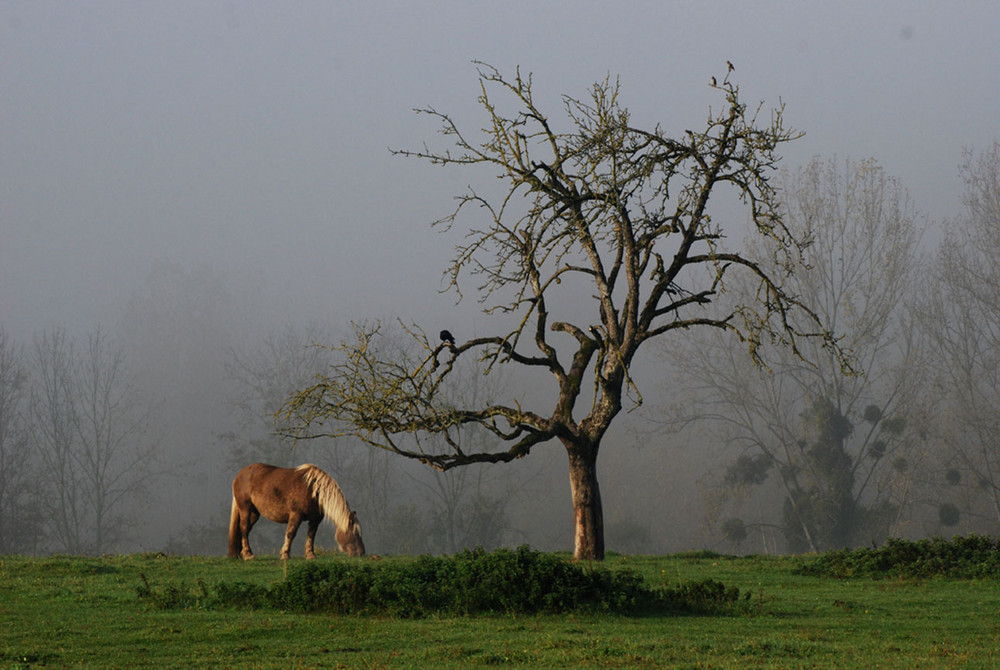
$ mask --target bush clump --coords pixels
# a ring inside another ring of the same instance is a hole
[[[139,600],[147,602],[159,609],[193,609],[203,607],[212,601],[208,586],[203,580],[199,579],[194,587],[189,587],[185,584],[160,587],[153,587],[144,573],[140,573],[140,584],[135,588]]]
[[[957,536],[951,540],[939,538],[911,541],[890,538],[883,547],[867,548],[824,552],[801,567],[799,572],[803,574],[834,577],[915,578],[947,577],[952,578],[986,578],[1000,576],[1000,541],[986,536],[970,535],[965,537]]]
[[[216,592],[218,606],[282,609],[292,611],[349,614],[380,614],[402,617],[420,617],[432,614],[463,615],[486,613],[517,614],[556,613],[575,611],[633,614],[659,612],[714,614],[746,609],[750,597],[741,598],[739,589],[711,580],[683,585],[673,589],[651,589],[637,572],[626,570],[593,569],[523,546],[515,550],[503,549],[488,553],[481,549],[464,551],[451,557],[422,556],[412,561],[308,563],[289,571],[287,579],[269,588],[242,583],[217,585]]]

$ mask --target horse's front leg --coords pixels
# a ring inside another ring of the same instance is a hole
[[[245,513],[241,512],[240,517],[240,521],[242,548],[241,555],[244,560],[249,560],[255,558],[249,544],[249,534],[252,528],[260,516],[259,512],[251,506]]]
[[[296,534],[298,528],[301,522],[301,515],[293,513],[289,517],[288,523],[286,529],[285,540],[281,550],[280,557],[282,559],[288,559],[290,556],[290,552],[291,544]]]
[[[305,549],[305,555],[306,559],[314,559],[316,556],[314,550],[314,539],[318,528],[320,524],[321,519],[310,519],[308,523],[308,528]]]

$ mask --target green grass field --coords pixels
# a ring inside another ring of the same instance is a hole
[[[99,558],[63,557],[40,558],[0,557],[0,668],[441,668],[506,667],[555,668],[977,668],[1000,668],[1000,579],[841,579],[800,575],[797,569],[811,558],[683,555],[659,557],[610,556],[605,567],[638,570],[652,586],[670,586],[710,577],[754,594],[752,613],[729,616],[501,615],[407,619],[372,616],[338,616],[218,607],[199,602],[197,594],[221,582],[249,582],[267,586],[284,580],[287,566],[266,555],[247,563],[220,558],[131,555]],[[145,585],[162,594],[183,593],[189,598],[182,607],[163,607],[138,596]],[[325,554],[317,562],[353,560]],[[289,570],[304,560],[290,560]]]

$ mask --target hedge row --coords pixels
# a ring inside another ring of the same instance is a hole
[[[939,538],[911,541],[890,538],[884,546],[878,547],[825,552],[805,563],[798,571],[803,574],[843,578],[852,577],[926,578],[937,577],[960,578],[986,578],[1000,576],[1000,540],[984,536],[971,535],[963,537],[958,536],[950,540]]]

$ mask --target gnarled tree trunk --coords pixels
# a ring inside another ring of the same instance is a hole
[[[582,446],[570,443],[566,443],[569,461],[569,472],[574,513],[574,558],[578,560],[603,560],[605,552],[603,514],[603,509],[597,475],[596,463],[598,450],[596,446]]]

